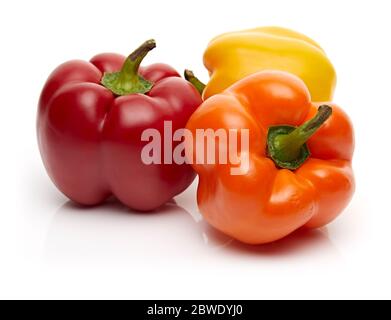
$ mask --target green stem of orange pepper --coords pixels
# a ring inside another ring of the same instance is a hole
[[[332,113],[332,108],[327,105],[323,105],[318,108],[318,111],[315,117],[306,122],[302,125],[296,128],[291,126],[274,126],[269,128],[268,137],[268,153],[278,167],[294,170],[300,167],[310,155],[310,152],[306,144],[309,138],[325,123]]]

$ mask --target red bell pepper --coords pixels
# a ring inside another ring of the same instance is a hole
[[[186,189],[196,176],[189,164],[144,164],[141,158],[141,150],[149,142],[141,141],[141,135],[144,129],[155,128],[163,135],[164,121],[172,121],[173,130],[184,128],[190,116],[201,103],[201,98],[197,90],[171,67],[165,64],[154,64],[144,68],[139,67],[141,62],[148,52],[155,47],[155,41],[149,40],[142,45],[127,58],[117,54],[99,54],[88,62],[76,60],[62,64],[50,75],[44,87],[40,98],[37,123],[38,141],[43,161],[49,175],[58,188],[73,201],[85,205],[98,205],[112,195],[134,210],[146,211],[155,209]],[[173,147],[180,142],[172,141]]]

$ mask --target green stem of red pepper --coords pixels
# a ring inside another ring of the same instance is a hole
[[[151,82],[146,80],[138,74],[140,65],[142,61],[148,53],[150,51],[156,47],[155,41],[151,39],[145,42],[132,53],[128,56],[119,72],[105,73],[102,79],[101,83],[115,94],[120,96],[123,95],[127,95],[136,93],[140,93],[144,94],[150,91],[153,85]]]
[[[332,108],[327,105],[323,105],[318,108],[318,111],[314,118],[311,119],[299,127],[285,126],[274,126],[269,128],[268,137],[268,153],[278,167],[294,170],[300,167],[306,160],[310,156],[310,152],[306,144],[309,138],[325,123],[332,113]]]
[[[206,85],[199,80],[194,74],[191,70],[186,69],[184,73],[184,76],[186,80],[193,84],[193,85],[202,96],[202,94],[203,92],[206,86]]]

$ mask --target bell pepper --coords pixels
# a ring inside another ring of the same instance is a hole
[[[336,74],[333,66],[323,50],[316,42],[304,35],[288,29],[277,27],[262,27],[238,32],[226,33],[216,37],[209,44],[204,54],[204,65],[209,71],[211,77],[203,92],[204,99],[221,92],[237,81],[251,74],[264,70],[279,70],[293,73],[303,80],[309,89],[313,101],[331,101],[336,83]]]
[[[145,164],[141,158],[141,151],[148,142],[140,140],[143,129],[154,128],[163,134],[164,121],[172,121],[173,130],[184,128],[190,116],[202,102],[197,90],[168,65],[159,63],[140,68],[140,63],[150,50],[155,47],[155,41],[147,41],[126,58],[117,54],[99,54],[88,62],[78,60],[67,62],[59,66],[49,77],[40,96],[37,125],[38,141],[43,161],[49,175],[57,187],[71,200],[84,205],[98,205],[113,195],[126,205],[135,210],[146,211],[155,209],[186,189],[196,176],[189,164]],[[174,146],[179,142],[171,141]]]
[[[236,239],[249,244],[261,244],[271,242],[282,238],[302,227],[317,228],[324,226],[334,220],[348,204],[354,192],[354,178],[351,164],[354,147],[354,139],[352,123],[342,109],[333,103],[312,103],[307,86],[297,76],[281,71],[263,71],[249,76],[234,84],[223,92],[212,97],[204,102],[191,117],[186,127],[195,135],[196,129],[233,130],[238,133],[238,139],[229,142],[229,147],[240,152],[248,152],[248,171],[244,170],[241,174],[232,175],[232,168],[238,168],[237,164],[216,162],[214,165],[203,161],[194,162],[193,167],[199,175],[198,196],[198,205],[203,216],[212,226]],[[242,129],[248,129],[249,143],[248,151],[240,149]],[[193,139],[194,149],[194,158],[206,156],[201,154],[196,144],[201,140]],[[221,146],[215,137],[216,154],[219,154]]]

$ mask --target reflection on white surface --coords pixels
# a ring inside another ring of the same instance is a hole
[[[313,298],[314,293],[321,297],[324,288],[334,293],[335,276],[342,283],[350,276],[351,285],[357,283],[354,271],[357,265],[352,257],[356,252],[356,242],[351,239],[360,225],[354,208],[347,210],[340,221],[331,225],[327,230],[300,231],[278,242],[261,246],[252,246],[241,244],[208,226],[198,211],[196,199],[197,181],[187,190],[161,209],[152,213],[135,213],[115,201],[110,201],[101,206],[89,208],[78,206],[67,200],[56,191],[41,171],[33,170],[39,174],[28,173],[24,179],[29,198],[21,203],[20,215],[6,215],[11,219],[19,219],[21,229],[9,229],[8,243],[14,230],[20,230],[14,237],[24,250],[15,251],[11,245],[7,261],[13,256],[12,263],[3,274],[12,274],[16,276],[3,278],[2,284],[15,295],[54,297],[139,298],[200,298],[218,299],[249,298],[297,297],[297,288],[304,285],[302,296]]]
[[[263,257],[285,257],[293,254],[298,256],[311,252],[320,254],[324,257],[329,255],[338,256],[338,252],[330,240],[326,230],[301,230],[284,239],[274,243],[260,246],[245,245],[236,241],[214,229],[207,224],[193,206],[187,210],[172,201],[153,213],[137,213],[130,210],[113,199],[103,205],[91,208],[81,207],[69,201],[59,208],[50,223],[45,244],[45,258],[50,261],[97,261],[104,262],[121,260],[143,265],[143,264],[192,259],[209,258],[217,259],[222,255],[226,257],[249,257],[261,259]]]
[[[227,243],[223,246],[233,253],[249,254],[256,255],[260,257],[265,256],[275,257],[282,256],[286,256],[292,254],[299,255],[313,251],[321,252],[326,257],[330,255],[330,254],[336,257],[339,255],[338,251],[330,239],[326,228],[323,229],[314,229],[316,230],[303,229],[299,230],[288,236],[278,241],[269,244],[261,245],[248,245],[235,241],[225,242]],[[224,235],[207,225],[208,242],[213,243],[223,242]]]
[[[175,258],[178,254],[182,256],[190,253],[186,244],[189,243],[202,244],[203,240],[196,223],[190,214],[173,202],[167,204],[158,211],[150,213],[134,213],[114,200],[98,207],[88,208],[80,207],[70,202],[65,203],[56,213],[50,225],[46,243],[46,257],[51,258],[62,258],[77,257],[83,259],[134,259],[141,256],[143,261],[153,261],[160,257]]]

